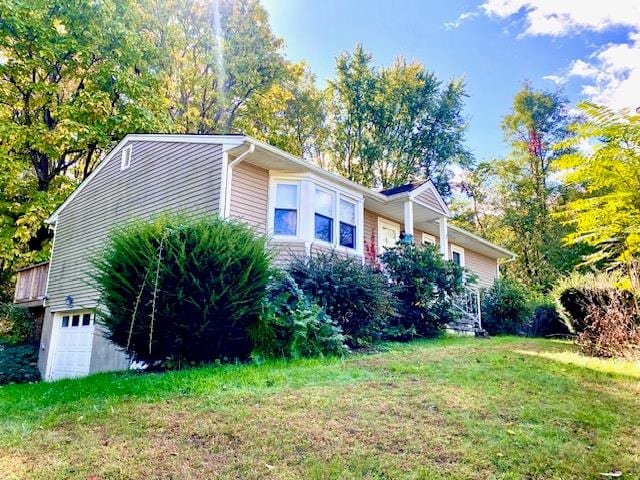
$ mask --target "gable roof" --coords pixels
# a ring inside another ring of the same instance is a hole
[[[428,181],[426,180],[418,180],[420,181],[415,181],[402,185],[380,191],[383,195],[389,196],[401,193],[410,192],[418,188]]]

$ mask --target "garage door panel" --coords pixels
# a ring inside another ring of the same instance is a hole
[[[70,312],[58,314],[56,324],[58,328],[51,376],[51,380],[82,376],[89,374],[94,332],[93,314],[85,312]],[[91,315],[90,320],[78,322],[77,315]]]

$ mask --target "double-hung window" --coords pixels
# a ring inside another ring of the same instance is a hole
[[[315,193],[315,239],[331,243],[333,242],[334,202],[334,195],[322,189],[316,188]]]
[[[355,249],[356,247],[356,204],[341,197],[340,203],[339,245],[345,247]]]
[[[298,222],[298,184],[280,183],[276,185],[276,196],[274,216],[274,235],[289,236],[297,236]]]

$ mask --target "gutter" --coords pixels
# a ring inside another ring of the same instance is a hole
[[[234,167],[243,161],[248,155],[252,154],[255,150],[255,145],[252,143],[250,143],[247,149],[241,154],[232,161],[227,167],[225,174],[224,204],[223,207],[224,207],[223,218],[228,218],[230,210],[231,190],[232,175]]]

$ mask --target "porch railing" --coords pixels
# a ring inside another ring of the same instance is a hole
[[[462,292],[452,298],[452,305],[467,318],[475,320],[478,329],[482,329],[481,317],[480,296],[480,292],[475,288],[469,286],[465,286]]]

